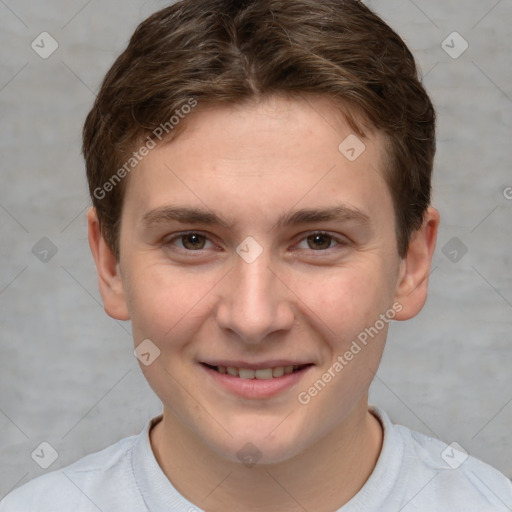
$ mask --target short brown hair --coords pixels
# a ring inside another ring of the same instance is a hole
[[[328,96],[341,107],[355,132],[364,138],[363,127],[354,120],[349,111],[362,113],[365,121],[385,135],[388,155],[384,174],[394,203],[398,252],[403,258],[407,251],[411,233],[421,226],[425,212],[430,203],[432,166],[435,152],[435,113],[433,105],[419,79],[414,58],[402,39],[381,19],[361,2],[353,0],[181,0],[155,13],[137,27],[126,49],[117,59],[106,75],[94,105],[85,122],[83,133],[83,148],[91,197],[97,211],[103,236],[119,259],[119,229],[128,162],[133,159],[133,151],[146,140],[148,145],[160,125],[166,127],[165,142],[176,136],[186,123],[169,123],[187,105],[232,104],[275,94]]]

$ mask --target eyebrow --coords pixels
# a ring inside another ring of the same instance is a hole
[[[318,222],[336,221],[341,222],[354,221],[363,225],[371,225],[370,217],[359,209],[345,205],[336,205],[325,208],[307,208],[284,213],[278,219],[272,229],[280,228],[299,225]],[[194,207],[172,206],[164,206],[147,212],[142,219],[142,223],[146,228],[150,228],[156,225],[174,221],[189,224],[194,224],[217,225],[230,230],[234,229],[234,223],[230,223],[212,211]]]

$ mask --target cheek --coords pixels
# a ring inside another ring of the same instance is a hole
[[[388,308],[387,300],[388,294],[384,289],[388,284],[383,282],[380,268],[362,265],[335,269],[331,272],[320,275],[316,278],[309,276],[302,279],[298,278],[295,283],[293,289],[297,290],[297,295],[305,305],[304,314],[311,318],[311,312],[331,331],[331,335],[337,335],[344,339],[355,334],[360,330],[367,326],[369,322],[374,323],[379,314]]]
[[[207,297],[219,280],[219,276],[204,272],[200,273],[189,271],[185,273],[166,265],[157,264],[151,265],[146,261],[142,262],[133,261],[127,288],[128,302],[131,314],[134,336],[153,338],[162,342],[170,337],[176,338],[178,332],[185,330],[189,332],[195,327],[194,319],[201,315],[207,303]]]

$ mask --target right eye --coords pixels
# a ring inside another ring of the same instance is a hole
[[[182,246],[178,246],[180,251],[191,252],[195,252],[200,251],[205,249],[205,244],[208,239],[205,233],[200,232],[190,231],[176,234],[170,238],[166,238],[164,241],[164,245],[171,248],[176,247],[175,242],[178,242]]]

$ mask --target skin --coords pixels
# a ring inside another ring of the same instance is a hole
[[[187,499],[208,512],[235,510],[242,504],[246,511],[334,511],[350,500],[362,487],[375,467],[382,445],[381,423],[368,411],[368,390],[384,349],[388,324],[305,406],[296,397],[319,379],[360,334],[396,303],[401,306],[394,319],[405,320],[417,315],[426,301],[428,277],[439,224],[439,212],[429,207],[422,227],[413,234],[406,258],[398,257],[393,206],[382,172],[385,159],[383,135],[368,131],[363,154],[352,163],[337,148],[353,131],[327,98],[291,99],[277,96],[241,105],[199,108],[186,119],[186,128],[176,139],[151,151],[129,177],[121,221],[119,262],[114,256],[100,232],[95,210],[88,211],[90,245],[97,266],[99,285],[106,312],[115,319],[132,321],[135,345],[149,338],[162,352],[150,366],[140,365],[149,383],[164,405],[163,420],[151,430],[150,439],[156,458],[170,481]],[[298,384],[274,397],[264,399],[240,398],[220,388],[199,364],[213,358],[252,361],[286,358],[314,363]],[[283,227],[275,226],[279,215],[302,208],[323,208],[340,203],[364,213],[369,221],[333,220]],[[181,223],[173,219],[147,227],[142,220],[147,213],[168,205],[194,206],[214,211],[233,226]],[[263,251],[256,260],[248,264],[235,250],[248,235],[255,239]],[[262,455],[254,467],[243,466],[236,453],[250,441]],[[190,240],[175,236],[189,230],[206,236]],[[309,236],[320,230],[331,235],[318,239]]]

